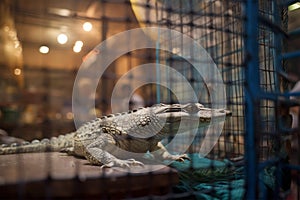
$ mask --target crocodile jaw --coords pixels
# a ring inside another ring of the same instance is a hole
[[[156,115],[160,120],[165,121],[167,127],[171,125],[175,127],[180,124],[180,126],[187,130],[200,127],[207,126],[211,123],[217,123],[224,120],[226,116],[231,116],[231,112],[227,110],[223,109],[217,109],[205,108],[202,104],[198,103],[189,103],[184,105],[176,104],[168,105],[160,104],[160,107],[154,111]]]

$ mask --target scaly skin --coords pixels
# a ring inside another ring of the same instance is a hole
[[[164,159],[182,161],[185,159],[189,159],[187,155],[171,155],[160,142],[163,139],[177,133],[209,125],[213,116],[216,119],[224,119],[225,116],[231,115],[231,112],[223,109],[214,110],[209,108],[204,108],[200,103],[191,103],[183,105],[177,104],[168,105],[164,104],[158,104],[151,107],[143,108],[119,114],[111,115],[99,118],[87,123],[82,126],[75,132],[48,139],[44,139],[40,141],[35,140],[30,143],[25,141],[22,145],[13,144],[9,146],[2,145],[0,149],[0,155],[18,153],[40,152],[51,151],[63,151],[75,156],[85,157],[91,164],[100,165],[103,167],[110,167],[114,166],[125,167],[129,167],[133,165],[143,165],[142,163],[131,158],[126,157],[126,152],[143,153],[152,152],[157,159],[166,160]],[[215,123],[219,120],[213,120]],[[125,156],[121,154],[125,152]],[[125,159],[118,158],[125,157]]]

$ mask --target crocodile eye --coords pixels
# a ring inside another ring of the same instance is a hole
[[[197,104],[199,108],[203,108],[205,107],[201,104],[199,103]]]
[[[102,130],[104,133],[108,133],[108,131],[106,127],[103,127]]]

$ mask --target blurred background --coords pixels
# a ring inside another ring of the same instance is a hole
[[[61,1],[57,0],[42,0],[38,1],[32,0],[2,0],[0,4],[0,99],[0,128],[4,129],[14,136],[20,136],[25,139],[40,138],[50,133],[54,135],[68,132],[74,129],[72,109],[72,90],[77,71],[88,53],[102,41],[113,35],[126,30],[139,27],[138,22],[132,10],[130,2],[118,1],[72,0]],[[99,84],[96,96],[96,111],[98,116],[111,113],[110,97],[113,87],[119,77],[134,66],[153,60],[152,53],[140,50],[118,58],[106,71]],[[144,102],[139,105],[152,105],[154,100],[150,97],[154,95],[152,86],[146,86],[135,92],[143,99],[148,99]],[[97,79],[93,80],[83,80],[80,84],[84,95],[88,93],[87,89],[90,84],[94,84]],[[130,82],[126,83],[130,88]]]

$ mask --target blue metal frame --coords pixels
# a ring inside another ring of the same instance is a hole
[[[276,166],[280,169],[284,168],[300,170],[300,166],[297,166],[283,163],[280,157],[260,163],[258,161],[256,149],[256,137],[260,130],[259,123],[260,125],[259,119],[260,101],[264,99],[268,99],[276,102],[279,97],[286,97],[288,102],[289,96],[299,95],[299,93],[291,94],[293,93],[280,93],[278,87],[275,92],[265,92],[261,90],[260,85],[259,58],[259,46],[258,42],[260,18],[259,13],[259,5],[257,0],[246,0],[244,3],[244,11],[245,17],[244,26],[245,36],[244,40],[245,44],[245,100],[246,104],[245,111],[245,122],[246,126],[245,141],[245,153],[246,169],[245,173],[246,177],[246,199],[255,199],[259,197],[261,199],[267,199],[267,192],[265,187],[258,179],[259,173],[267,166]],[[296,51],[287,53],[282,53],[282,46],[280,42],[278,42],[283,40],[284,32],[279,32],[271,28],[274,33],[274,45],[275,49],[274,56],[274,63],[276,72],[283,71],[282,61],[300,56],[300,51]],[[280,9],[277,1],[273,1],[273,11],[274,16],[273,23],[281,22],[280,13]],[[280,175],[279,170],[277,170],[276,183],[281,183],[283,177]],[[285,7],[297,1],[291,0],[290,1],[282,2],[281,7]],[[300,29],[289,33],[290,36],[300,34]],[[275,189],[275,194],[279,199],[279,186],[277,185]],[[278,126],[279,130],[275,134],[284,133],[282,127]]]
[[[259,70],[259,58],[258,51],[259,53],[258,42],[258,18],[259,14],[258,12],[259,8],[257,0],[247,0],[244,5],[245,16],[245,20],[244,27],[246,37],[245,38],[245,57],[246,61],[245,76],[246,80],[245,91],[246,108],[245,109],[245,123],[246,125],[245,142],[246,178],[246,199],[256,199],[257,189],[256,187],[258,178],[257,159],[256,147],[255,142],[257,133],[254,131],[257,131],[255,127],[257,126],[256,119],[257,114],[258,116],[259,109],[257,109],[259,104],[259,92],[260,88],[259,83],[260,83]]]

